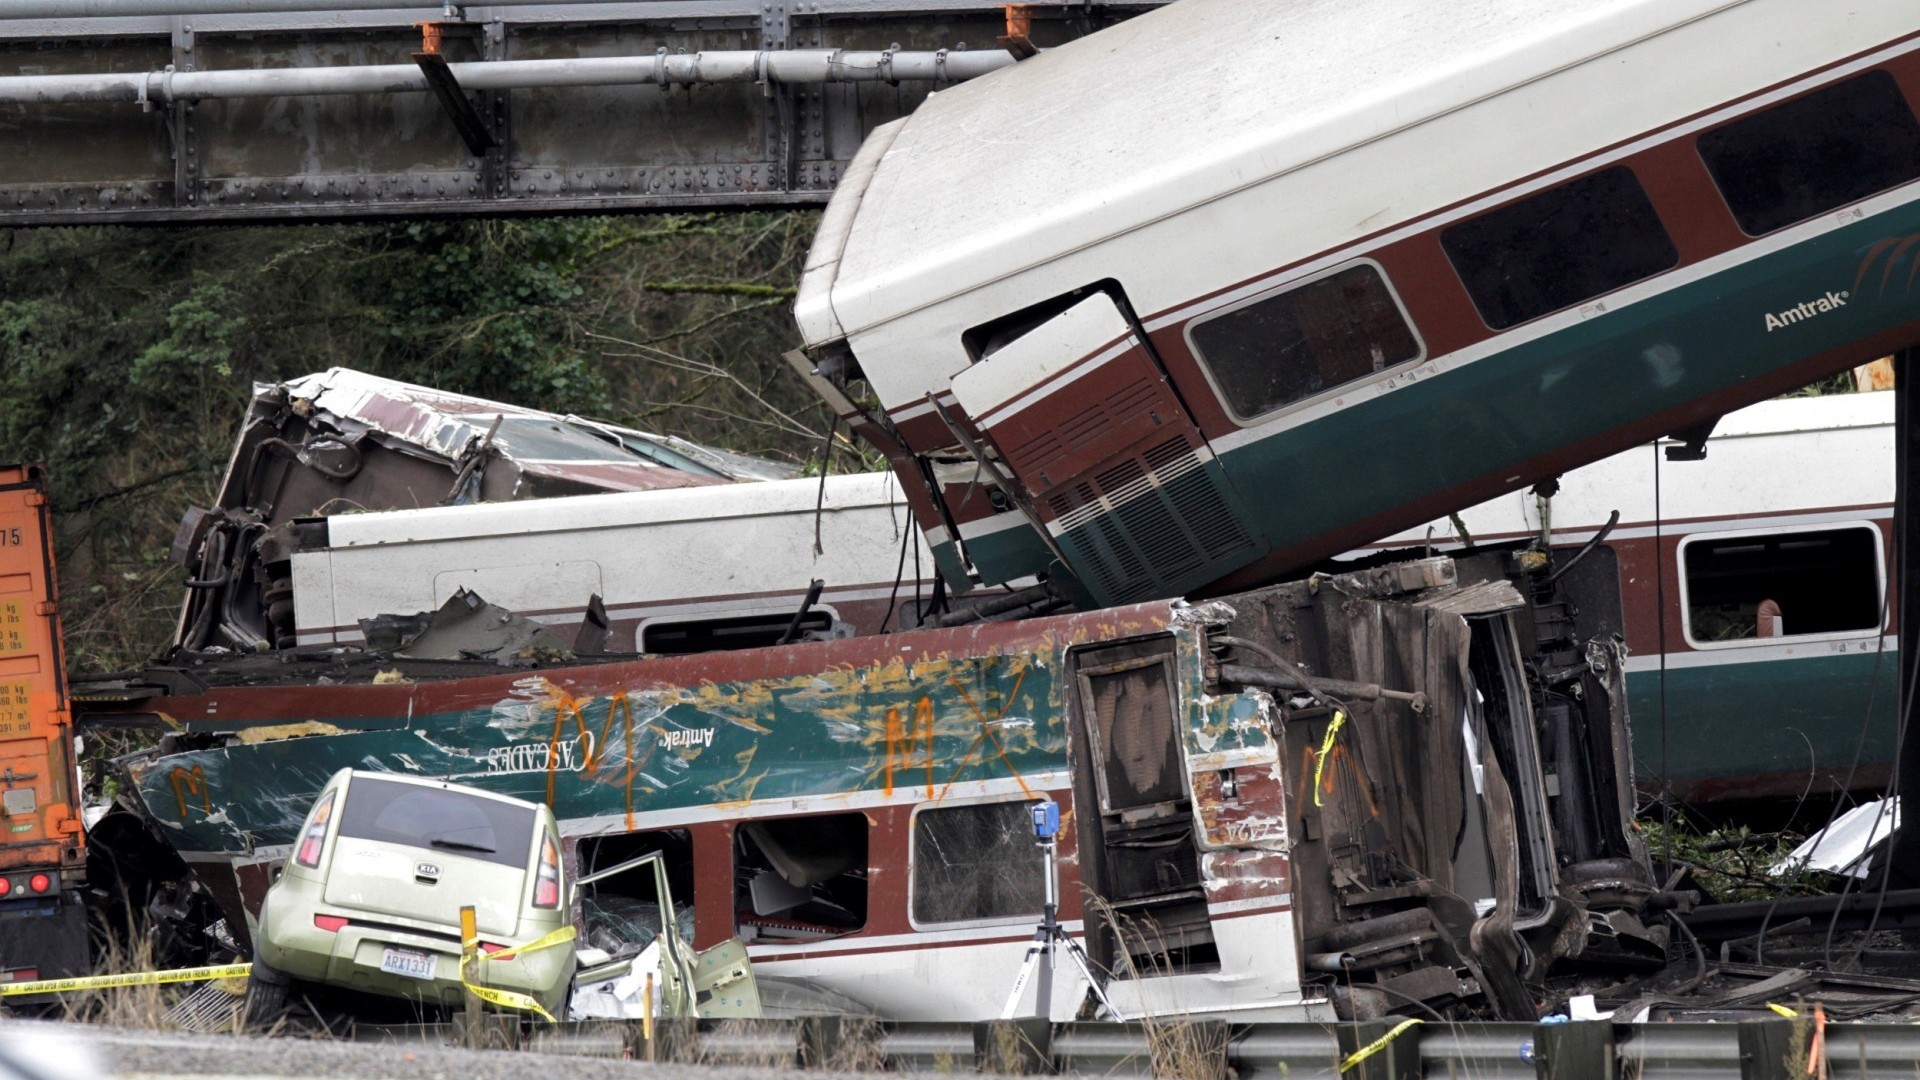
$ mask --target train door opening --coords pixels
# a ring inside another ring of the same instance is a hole
[[[1177,676],[1172,638],[1080,650],[1072,659],[1073,769],[1081,881],[1088,895],[1087,940],[1093,962],[1120,980],[1219,970],[1219,957],[1205,895],[1176,698]]]
[[[951,388],[964,417],[989,444],[1033,524],[1051,535],[1059,554],[1101,607],[1180,593],[1214,578],[1253,542],[1236,501],[1201,431],[1109,283],[1105,289],[1084,290],[983,326],[968,334],[977,361],[951,378]]]
[[[580,939],[585,945],[605,951],[612,959],[625,959],[638,954],[669,926],[682,943],[690,947],[695,939],[695,882],[692,841],[686,830],[660,830],[584,838],[579,843],[579,880],[607,871],[617,871],[602,879],[582,882],[578,889]],[[651,868],[617,869],[655,852],[662,856],[667,895],[663,897]]]

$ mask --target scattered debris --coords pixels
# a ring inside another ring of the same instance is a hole
[[[422,660],[492,660],[501,665],[559,662],[575,659],[570,649],[544,625],[489,603],[462,587],[436,612],[415,617],[417,628],[388,650],[397,657]]]
[[[1772,868],[1776,876],[1816,871],[1864,880],[1872,873],[1878,850],[1900,825],[1900,799],[1896,796],[1868,801],[1844,813],[1825,828],[1811,836]]]

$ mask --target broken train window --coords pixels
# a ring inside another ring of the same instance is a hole
[[[1191,325],[1189,342],[1211,376],[1225,405],[1243,422],[1417,360],[1423,349],[1379,268],[1363,262],[1247,302]]]
[[[616,959],[636,954],[656,939],[663,926],[662,905],[652,870],[643,866],[580,886],[579,928],[582,944],[603,950]],[[694,877],[692,844],[686,830],[662,830],[583,838],[579,843],[580,877],[607,870],[655,852],[661,853],[667,874],[675,931],[690,945],[694,939]]]
[[[1687,636],[1691,645],[1704,646],[1777,637],[1875,632],[1881,621],[1884,562],[1877,525],[1864,523],[1780,532],[1694,535],[1681,540],[1679,552]]]
[[[771,647],[778,643],[793,628],[794,614],[789,610],[758,614],[707,617],[698,619],[662,619],[645,622],[639,630],[639,651],[648,655],[663,656],[691,655],[704,652]],[[834,610],[824,605],[816,605],[801,617],[794,641],[823,640],[845,635]]]
[[[1010,920],[1033,921],[1040,916],[1044,898],[1043,859],[1037,846],[1026,800],[922,807],[914,816],[910,867],[911,922],[916,926]]]
[[[809,940],[855,932],[866,925],[868,893],[868,818],[860,812],[744,822],[735,833],[735,904],[739,935],[744,940]]]

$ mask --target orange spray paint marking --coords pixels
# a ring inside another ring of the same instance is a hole
[[[1327,756],[1321,770],[1320,795],[1333,795],[1338,787],[1336,779],[1343,771],[1363,800],[1370,818],[1378,819],[1381,813],[1372,797],[1370,786],[1357,762],[1345,745],[1336,743]],[[1320,759],[1314,747],[1303,747],[1300,775],[1303,785],[1298,794],[1297,803],[1320,806],[1322,800],[1313,798],[1315,765]]]
[[[626,692],[615,693],[609,700],[606,718],[596,737],[585,715],[585,708],[593,703],[593,698],[581,699],[556,691],[550,703],[555,711],[555,722],[550,736],[547,766],[547,804],[551,806],[555,796],[555,780],[561,758],[560,745],[569,717],[573,720],[576,744],[582,748],[581,774],[592,775],[598,772],[616,720],[616,710],[624,719],[626,730],[626,747],[630,765],[626,784],[629,817],[631,814],[631,789],[635,770],[633,766],[632,710]]]
[[[625,691],[615,693],[608,700],[606,716],[597,734],[593,730],[585,712],[595,699],[577,698],[556,690],[550,702],[555,711],[555,722],[550,736],[547,769],[547,805],[552,806],[555,796],[557,771],[561,757],[559,746],[571,718],[576,743],[582,750],[580,774],[594,778],[599,777],[616,723],[622,726],[627,766],[624,777],[619,780],[623,788],[624,806],[628,830],[634,829],[633,797],[638,775],[638,763],[635,745],[635,722],[630,697]]]
[[[1016,677],[1015,683],[1003,697],[1002,706],[990,720],[960,682],[950,677],[948,682],[973,712],[976,720],[980,725],[980,733],[969,748],[967,754],[955,768],[941,792],[942,799],[966,765],[974,761],[976,752],[990,741],[995,752],[1026,796],[1032,798],[1034,794],[1016,768],[993,732],[993,725],[1001,719],[1016,697],[1023,682],[1025,672],[1021,671]]]
[[[990,722],[979,715],[983,712],[974,704],[964,688],[955,683],[955,687],[974,710],[977,718],[981,720],[983,736],[992,744],[999,759],[1027,797],[1032,798],[1034,794],[1010,759],[993,730],[995,724],[1002,720],[1018,694],[1024,679],[1025,672],[1021,671],[1016,676],[1015,683],[1003,696],[1002,704]]]
[[[884,793],[890,796],[893,792],[896,762],[903,773],[911,769],[915,751],[919,749],[924,766],[927,798],[933,798],[934,740],[934,713],[930,697],[923,695],[915,704],[910,727],[904,724],[897,707],[889,707],[885,718],[886,742],[883,781]]]
[[[190,770],[179,766],[172,767],[169,778],[177,799],[180,817],[184,821],[188,813],[188,794],[199,795],[204,813],[211,813],[209,793],[203,766],[196,763]]]
[[[587,733],[587,727],[578,700],[569,695],[557,692],[552,701],[555,712],[555,721],[548,745],[546,803],[551,808],[554,803],[560,738],[569,714],[574,719],[577,731],[583,735]]]
[[[634,749],[633,715],[630,702],[625,692],[621,692],[612,700],[621,710],[624,717],[625,727],[624,731],[626,760],[628,764],[624,785],[626,823],[627,831],[632,832],[635,828],[633,809],[633,789],[637,771],[637,762]],[[612,721],[612,705],[609,706],[608,724]],[[596,756],[602,744],[596,744]]]
[[[1025,782],[1023,778],[1014,766],[997,738],[989,727],[983,727],[983,734],[993,745],[995,752],[1006,767],[1009,773],[1016,781],[1024,795],[1029,798],[1035,798],[1034,793]]]

